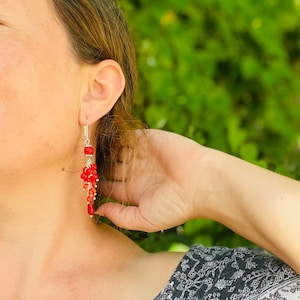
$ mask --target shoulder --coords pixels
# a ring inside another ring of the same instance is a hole
[[[213,247],[209,248],[198,245],[192,247],[183,258],[169,281],[163,290],[156,299],[225,299],[300,299],[300,278],[291,268],[281,261],[262,250],[254,248],[236,248],[232,249],[224,247]],[[278,298],[271,298],[271,295],[278,295]],[[290,295],[296,296],[291,298]]]

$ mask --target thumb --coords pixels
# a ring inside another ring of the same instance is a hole
[[[98,214],[109,219],[118,227],[130,230],[134,230],[150,232],[156,231],[157,229],[143,218],[140,213],[138,206],[125,206],[121,204],[117,203],[105,203],[100,206],[96,212]]]

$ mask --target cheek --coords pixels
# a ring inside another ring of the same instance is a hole
[[[25,118],[31,107],[22,105],[20,99],[25,96],[22,90],[22,83],[19,65],[21,65],[21,61],[19,57],[15,48],[9,47],[5,50],[0,48],[1,57],[0,62],[0,129],[1,127],[0,143],[3,143],[2,138],[10,142],[11,138],[9,135],[14,135],[19,136],[19,132],[17,132],[17,128],[22,129],[19,125],[20,123],[23,124]]]
[[[22,48],[15,45],[6,43],[7,48],[0,47],[0,125],[1,131],[0,142],[2,138],[9,139],[8,133],[19,137],[24,130],[24,125],[30,120],[34,119],[37,112],[37,104],[33,95],[35,90],[34,83],[36,81],[30,68],[26,68],[27,63],[26,58],[22,53],[24,52]]]
[[[78,141],[79,132],[78,127],[78,109],[77,100],[78,94],[72,86],[76,86],[76,78],[63,67],[58,66],[53,63],[43,64],[44,55],[30,51],[29,53],[20,46],[10,44],[10,47],[0,47],[0,144],[7,146],[1,148],[0,157],[0,171],[15,166],[16,157],[20,168],[33,167],[42,163],[58,160],[70,153]]]

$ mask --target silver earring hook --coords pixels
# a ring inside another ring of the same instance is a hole
[[[85,124],[84,128],[85,144],[88,145],[90,145],[89,133],[89,129],[88,120],[86,122],[86,126]]]

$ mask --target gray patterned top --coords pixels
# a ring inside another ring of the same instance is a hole
[[[300,277],[291,268],[281,261],[262,250],[254,248],[237,248],[231,249],[223,247],[213,247],[209,248],[197,245],[191,248],[183,258],[169,281],[155,300],[194,300],[198,299],[209,300],[278,300],[300,300]]]

